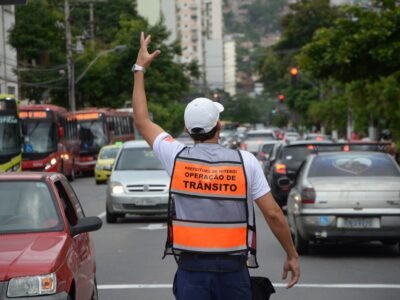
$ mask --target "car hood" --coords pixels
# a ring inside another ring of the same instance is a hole
[[[101,159],[96,161],[98,162],[96,163],[97,165],[106,166],[112,165],[114,163],[114,159]]]
[[[170,177],[165,170],[151,170],[129,171],[119,171],[113,170],[110,181],[118,182],[124,185],[133,184],[162,184],[169,185],[170,181]]]
[[[1,236],[0,249],[0,281],[5,281],[11,278],[25,276],[47,274],[55,271],[55,268],[61,264],[64,258],[63,251],[66,246],[67,237],[67,233],[29,233],[27,234],[7,234]]]

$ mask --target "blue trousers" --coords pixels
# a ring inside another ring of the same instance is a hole
[[[251,300],[252,298],[249,272],[242,259],[240,259],[237,255],[235,259],[218,256],[205,257],[192,257],[181,259],[174,279],[173,288],[174,297],[178,300]]]

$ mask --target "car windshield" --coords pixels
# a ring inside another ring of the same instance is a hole
[[[115,158],[117,155],[120,148],[114,147],[116,148],[105,148],[100,152],[99,159],[115,159]]]
[[[164,170],[164,169],[160,161],[154,154],[152,150],[148,148],[125,148],[121,152],[116,165],[115,170],[120,170],[124,171],[131,170]]]
[[[332,155],[327,155],[317,156],[313,161],[309,172],[308,177],[329,177],[344,176],[351,177],[355,176],[359,177],[380,176],[400,176],[400,173],[394,162],[386,155],[372,154],[365,155],[361,154],[334,154]]]
[[[43,231],[51,231],[60,230],[61,222],[48,187],[45,183],[37,181],[0,181],[0,233],[17,233]]]
[[[22,131],[24,139],[23,153],[44,153],[53,152],[57,150],[57,145],[58,141],[57,137],[55,124],[50,121],[44,120],[24,119],[22,122]]]
[[[21,149],[20,132],[19,122],[17,117],[13,115],[0,115],[0,154],[18,153]]]
[[[101,147],[107,144],[107,137],[104,128],[102,120],[87,120],[79,122],[79,135],[81,143],[81,153],[97,153]]]

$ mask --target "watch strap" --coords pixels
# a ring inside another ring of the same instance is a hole
[[[134,64],[132,68],[132,72],[134,73],[137,72],[141,72],[145,73],[146,71],[146,69],[144,67],[137,64]]]

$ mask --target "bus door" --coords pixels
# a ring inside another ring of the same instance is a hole
[[[20,121],[18,115],[17,99],[8,96],[0,95],[0,171],[12,172],[21,171],[21,134]]]

